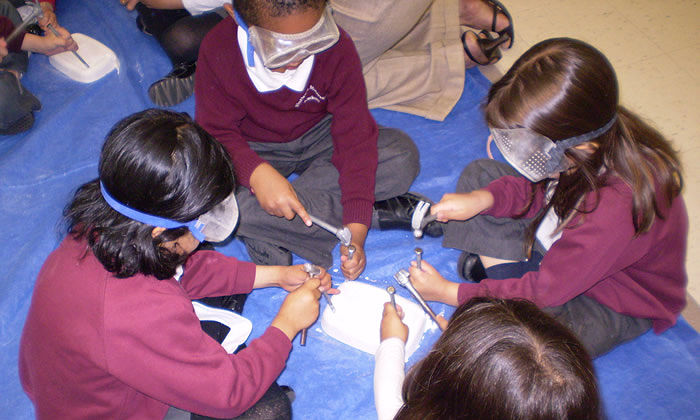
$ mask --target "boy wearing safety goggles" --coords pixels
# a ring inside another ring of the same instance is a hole
[[[337,243],[336,236],[312,224],[310,214],[335,226],[345,225],[350,231],[356,252],[348,259],[348,247],[341,246],[341,269],[347,278],[357,278],[366,265],[364,243],[370,226],[410,228],[410,215],[419,198],[406,192],[419,171],[418,152],[412,140],[400,130],[378,127],[369,111],[360,60],[349,36],[336,25],[325,0],[275,2],[267,0],[238,0],[225,7],[230,16],[209,32],[200,49],[195,87],[196,120],[226,147],[232,158],[241,184],[237,194],[242,216],[237,234],[244,241],[253,261],[260,264],[286,265],[291,263],[291,251],[305,259],[328,268],[332,263],[332,251]],[[373,204],[376,209],[389,208],[380,219],[373,211]],[[297,178],[290,182],[286,177],[297,173]]]

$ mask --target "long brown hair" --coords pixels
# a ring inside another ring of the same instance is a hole
[[[601,52],[584,42],[567,38],[556,38],[540,42],[524,53],[501,79],[491,86],[485,108],[485,118],[490,127],[501,128],[525,127],[556,141],[596,130],[615,118],[612,128],[589,143],[590,147],[585,150],[570,148],[564,153],[574,164],[572,170],[561,173],[552,198],[531,224],[527,235],[530,249],[534,240],[534,232],[549,208],[553,208],[561,220],[558,230],[562,230],[575,215],[593,212],[598,204],[599,198],[596,192],[589,201],[588,193],[595,192],[607,184],[610,176],[618,177],[633,190],[632,218],[636,236],[649,230],[656,217],[663,218],[664,211],[680,193],[682,186],[680,161],[668,141],[655,129],[618,103],[618,86],[614,69]],[[536,188],[544,188],[547,180],[533,185],[533,198]],[[532,199],[522,213],[532,204]]]
[[[449,419],[519,419],[523,420],[546,419],[592,420],[601,418],[601,404],[592,362],[582,345],[569,330],[527,300],[505,300],[480,297],[471,300],[458,308],[453,315],[447,328],[426,357],[420,361],[408,372],[402,391],[404,403],[394,419],[444,420]]]

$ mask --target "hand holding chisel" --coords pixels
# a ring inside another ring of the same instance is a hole
[[[313,278],[318,277],[321,273],[321,269],[317,266],[310,263],[305,263],[302,268],[309,276],[309,278]],[[329,295],[327,291],[322,291],[322,296],[323,295],[332,311],[335,312],[335,308],[332,303]],[[306,344],[306,340],[307,336],[308,328],[304,328],[301,332],[300,343],[304,347]]]

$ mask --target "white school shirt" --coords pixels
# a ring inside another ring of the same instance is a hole
[[[221,7],[225,4],[231,4],[230,0],[182,0],[183,6],[190,14],[195,15],[210,11],[216,8]]]
[[[237,34],[238,44],[244,60],[249,77],[257,90],[262,93],[277,90],[284,86],[296,92],[302,92],[305,88],[312,70],[315,56],[311,55],[302,61],[300,66],[292,70],[287,70],[282,73],[273,71],[265,67],[257,52],[254,52],[254,62],[252,66],[249,62],[247,53],[248,45],[248,36],[245,30],[239,26]]]
[[[396,414],[403,404],[401,392],[405,376],[404,368],[405,352],[405,344],[399,337],[391,337],[382,341],[375,354],[374,385],[374,397],[378,420],[390,420],[394,418]]]
[[[560,221],[559,217],[555,213],[554,208],[550,208],[538,227],[535,234],[536,239],[541,243],[545,250],[549,250],[554,243],[562,237],[562,230],[554,234],[556,228]],[[547,186],[545,195],[545,199],[548,203],[553,194],[557,184],[557,181],[551,181]]]

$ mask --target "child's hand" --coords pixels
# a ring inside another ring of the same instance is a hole
[[[36,52],[50,56],[67,51],[74,51],[78,50],[78,46],[72,38],[69,32],[65,29],[59,26],[55,27],[60,36],[55,36],[51,31],[47,31],[44,37],[31,34],[26,34],[22,44],[22,50]]]
[[[393,337],[399,337],[404,343],[407,341],[408,333],[408,328],[402,321],[404,314],[402,309],[398,304],[395,310],[391,302],[386,302],[384,305],[382,321],[380,327],[380,341]]]
[[[341,270],[347,280],[354,280],[362,273],[366,266],[366,255],[363,247],[359,244],[353,243],[352,245],[356,247],[352,259],[348,259],[348,247],[341,246]]]
[[[457,220],[462,221],[467,220],[490,208],[493,204],[493,197],[490,192],[483,190],[478,190],[467,193],[450,193],[443,195],[442,199],[438,203],[431,206],[430,210],[431,214],[435,214],[438,221],[445,222],[452,220]]]
[[[355,247],[355,251],[352,259],[348,259],[348,247],[341,246],[341,269],[346,279],[353,280],[357,278],[364,270],[366,266],[366,254],[364,250],[364,245],[368,231],[368,227],[360,223],[349,223],[345,226],[351,231],[351,245]]]
[[[0,61],[1,59],[8,55],[7,43],[6,42],[4,38],[0,38]]]
[[[290,182],[268,163],[261,163],[252,173],[250,179],[251,190],[255,195],[261,207],[269,214],[291,220],[298,214],[307,226],[311,226],[312,222],[306,210],[299,200],[295,191]]]
[[[443,302],[457,307],[458,290],[459,284],[447,280],[437,272],[435,268],[425,260],[422,260],[421,269],[418,268],[416,262],[412,261],[409,269],[410,279],[413,285],[425,300]]]
[[[293,265],[295,266],[284,267],[285,271],[279,281],[279,286],[285,290],[290,292],[295,290],[309,279],[309,274],[303,270],[303,265]],[[322,272],[317,276],[320,280],[320,284],[319,289],[321,292],[326,291],[331,294],[338,294],[338,289],[332,289],[332,281],[330,276],[323,267],[319,267]]]
[[[319,299],[321,295],[319,288],[322,282],[317,278],[311,278],[287,296],[281,306],[277,315],[272,321],[271,325],[281,330],[291,341],[301,329],[308,327],[317,319],[319,312]]]
[[[40,2],[40,7],[42,8],[43,16],[38,22],[42,29],[46,30],[49,24],[55,27],[58,26],[57,19],[52,4],[48,2]]]
[[[120,3],[125,6],[129,11],[133,10],[140,1],[138,0],[120,0]]]

